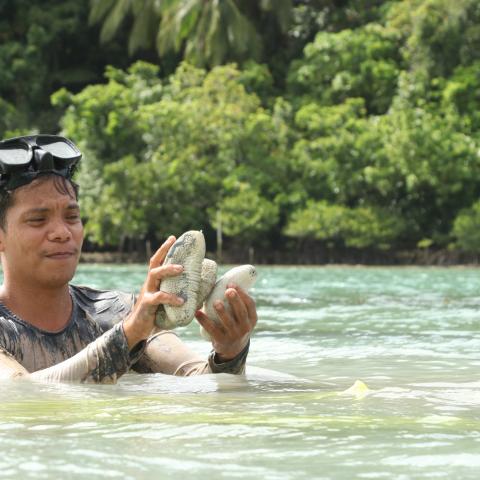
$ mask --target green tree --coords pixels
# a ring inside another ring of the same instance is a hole
[[[288,75],[288,85],[290,94],[295,97],[304,98],[303,103],[314,101],[324,105],[341,103],[350,97],[360,97],[364,99],[368,113],[384,113],[389,107],[396,90],[399,73],[402,63],[399,54],[399,34],[378,24],[370,24],[355,30],[344,30],[337,33],[319,32],[314,41],[305,47],[303,59],[293,62]]]
[[[62,121],[65,133],[79,143],[86,155],[79,183],[86,186],[82,194],[87,221],[86,228],[92,240],[101,243],[118,244],[124,236],[131,238],[160,237],[173,232],[178,233],[191,228],[209,228],[208,208],[219,209],[226,198],[233,212],[236,192],[232,184],[247,183],[246,195],[257,195],[262,205],[270,205],[282,189],[281,182],[285,182],[285,125],[262,107],[257,96],[246,91],[243,85],[240,72],[233,66],[216,67],[210,73],[183,63],[173,75],[163,82],[157,77],[157,66],[137,62],[126,72],[110,68],[107,72],[108,84],[91,86],[74,96],[62,90],[55,97],[55,103],[70,104]],[[251,235],[252,226],[245,230],[245,236]]]
[[[295,126],[300,136],[292,148],[291,161],[294,171],[293,177],[299,179],[305,193],[304,198],[327,199],[332,202],[350,205],[365,199],[365,194],[369,191],[363,176],[364,170],[381,156],[381,140],[366,116],[364,101],[360,99],[349,99],[344,104],[332,106],[321,106],[315,103],[308,104],[298,110],[295,116]]]
[[[383,137],[385,153],[392,168],[391,174],[395,180],[396,192],[392,199],[397,205],[403,216],[409,220],[409,231],[410,241],[429,237],[438,246],[448,245],[453,221],[458,211],[472,204],[477,195],[480,178],[480,159],[478,145],[474,138],[465,133],[463,122],[454,113],[441,116],[418,108],[395,111],[385,120]],[[378,181],[378,173],[382,176],[382,172],[371,172],[374,182]]]
[[[386,115],[375,117],[366,117],[362,99],[350,99],[342,105],[322,107],[312,103],[298,109],[295,118],[295,126],[301,137],[293,145],[291,156],[294,181],[289,185],[291,197],[303,187],[303,194],[296,194],[297,203],[291,205],[288,216],[291,224],[292,215],[305,210],[308,201],[325,201],[340,208],[382,208],[382,218],[400,219],[405,228],[389,230],[397,232],[396,245],[414,247],[420,241],[428,239],[437,246],[446,246],[450,241],[450,231],[458,211],[472,204],[478,194],[480,182],[478,142],[465,132],[465,122],[453,111],[444,111],[441,115],[419,108],[413,109],[400,103]]]
[[[459,247],[466,251],[478,253],[480,250],[480,201],[478,201],[473,204],[471,208],[467,209],[461,211],[455,220],[453,229],[453,233],[456,238]]]
[[[401,35],[401,52],[406,66],[399,83],[399,97],[404,101],[408,101],[413,108],[418,105],[423,109],[429,103],[432,110],[437,110],[442,101],[445,82],[453,73],[463,76],[462,67],[468,67],[480,59],[480,6],[476,0],[461,0],[453,2],[446,0],[408,0],[392,4],[386,15],[386,25]],[[452,84],[449,88],[451,94]]]
[[[475,0],[460,0],[453,2],[449,0],[406,0],[401,2],[394,3],[387,13],[388,25],[402,35],[404,41],[403,54],[411,69],[423,71],[431,78],[449,76],[458,65],[467,65],[480,58],[480,4]]]
[[[17,134],[21,134],[22,132],[18,130],[25,123],[22,120],[21,115],[11,104],[0,98],[0,138],[4,138],[11,137]]]
[[[402,220],[393,216],[388,212],[376,207],[362,207],[350,208],[339,205],[333,205],[323,201],[317,202],[309,201],[304,209],[298,210],[293,213],[285,229],[285,235],[300,238],[312,238],[318,240],[330,241],[339,245],[343,244],[349,247],[362,248],[373,247],[381,249],[389,248],[404,228]]]
[[[261,236],[268,232],[277,225],[279,218],[279,208],[273,201],[266,198],[256,189],[247,183],[238,183],[236,191],[220,199],[217,203],[217,207],[209,210],[210,223],[215,228],[219,228],[221,222],[221,228],[224,234],[232,238],[236,239],[237,243],[245,242],[250,246],[257,242]]]
[[[478,103],[480,100],[480,61],[476,61],[470,65],[457,67],[449,78],[443,82],[442,99],[443,107],[447,108],[450,106],[454,106],[457,112],[461,115],[465,122],[465,126],[472,132],[478,132],[480,129],[480,113],[478,109]]]

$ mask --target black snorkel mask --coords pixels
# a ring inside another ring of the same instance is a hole
[[[40,175],[49,173],[58,175],[70,180],[82,155],[78,148],[69,140],[61,136],[49,135],[35,135],[18,137],[0,141],[0,189],[10,191],[29,183]]]

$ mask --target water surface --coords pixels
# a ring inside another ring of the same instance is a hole
[[[111,478],[134,479],[184,478],[341,479],[415,479],[434,478],[477,479],[480,466],[480,273],[477,269],[461,268],[259,267],[259,279],[254,291],[260,318],[252,343],[247,376],[211,375],[190,378],[128,374],[116,385],[50,385],[6,381],[0,384],[0,478]],[[75,282],[96,287],[138,291],[146,271],[144,266],[110,266],[80,265]],[[194,323],[178,332],[192,348],[206,355],[210,346],[198,335],[198,325]],[[359,378],[370,388],[345,392]]]

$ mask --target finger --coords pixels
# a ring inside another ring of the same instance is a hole
[[[249,296],[247,292],[240,287],[234,284],[229,284],[227,288],[234,288],[237,292],[240,298],[243,302],[247,311],[248,317],[250,321],[252,328],[256,325],[258,319],[257,314],[256,306],[255,302],[251,296]]]
[[[184,301],[181,297],[176,296],[176,295],[161,291],[156,291],[158,292],[146,293],[144,294],[141,300],[142,303],[151,306],[157,306],[161,304],[166,304],[170,305],[177,306],[183,305]]]
[[[221,326],[217,322],[210,318],[201,310],[198,310],[194,313],[197,320],[205,329],[212,339],[217,339],[224,335],[224,332]]]
[[[230,333],[236,336],[237,325],[235,320],[232,315],[225,306],[223,301],[217,300],[214,304],[214,308],[220,321],[226,332],[226,333]]]
[[[250,324],[246,307],[235,288],[228,288],[225,293],[225,297],[226,297],[230,305],[233,315],[233,319],[236,323],[241,329],[245,324],[250,330]]]
[[[151,269],[160,266],[163,262],[171,246],[175,243],[176,239],[174,236],[169,236],[167,240],[163,243],[151,258],[150,260],[149,267]]]
[[[178,275],[184,270],[183,265],[170,264],[168,265],[164,265],[149,270],[145,284],[146,290],[151,292],[156,291],[159,289],[161,279]]]

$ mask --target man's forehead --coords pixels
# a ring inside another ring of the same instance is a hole
[[[48,209],[60,207],[64,208],[78,208],[78,205],[73,187],[69,183],[64,186],[69,189],[61,192],[52,181],[46,181],[38,184],[31,184],[21,187],[13,192],[13,207],[21,208],[23,211],[33,209]]]
[[[41,198],[50,199],[60,197],[66,197],[76,201],[76,193],[74,188],[70,182],[54,178],[56,177],[50,177],[52,178],[38,179],[26,185],[20,187],[13,192],[16,198],[24,200],[32,198]]]

